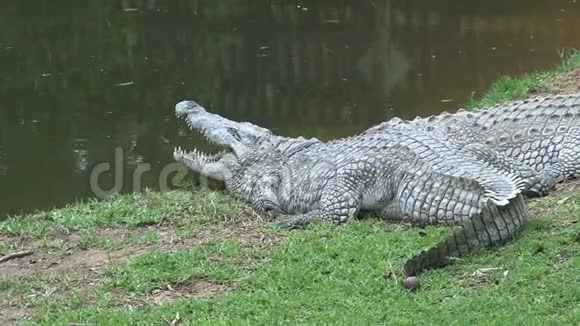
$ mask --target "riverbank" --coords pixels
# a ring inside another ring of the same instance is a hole
[[[487,92],[480,97],[471,99],[466,106],[473,108],[489,106],[507,101],[529,97],[551,94],[565,94],[580,93],[580,51],[574,50],[572,51],[566,51],[561,53],[562,62],[551,70],[531,73],[519,77],[505,76],[501,78],[490,86]]]
[[[213,324],[248,323],[252,324],[299,323],[377,323],[410,324],[425,321],[435,324],[576,324],[580,323],[579,290],[571,284],[580,284],[580,184],[570,183],[559,186],[559,191],[549,197],[530,201],[531,221],[518,239],[503,247],[481,251],[449,267],[424,273],[422,290],[410,294],[399,285],[401,265],[407,257],[437,242],[449,232],[449,228],[435,227],[419,229],[403,224],[370,219],[359,220],[340,227],[319,222],[301,231],[277,230],[238,201],[220,193],[189,189],[163,193],[150,192],[120,196],[104,201],[91,201],[0,222],[0,254],[30,251],[27,256],[0,263],[0,325],[25,322],[55,325],[74,323],[97,325],[160,324]],[[518,78],[503,78],[478,102],[471,102],[472,107],[538,94],[580,92],[580,53],[565,58],[563,65],[551,72],[534,74]]]

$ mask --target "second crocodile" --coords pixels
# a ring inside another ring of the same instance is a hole
[[[491,107],[469,111],[461,110],[454,114],[446,113],[425,118],[418,117],[411,121],[404,121],[396,118],[380,124],[370,129],[366,133],[373,134],[403,124],[411,128],[422,130],[461,148],[486,161],[497,164],[527,179],[536,173],[535,184],[528,186],[527,193],[543,195],[552,189],[558,179],[580,177],[580,93],[570,95],[554,95],[504,103]]]

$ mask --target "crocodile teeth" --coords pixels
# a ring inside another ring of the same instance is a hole
[[[181,148],[182,147],[175,147],[174,150],[174,154],[173,152],[174,159],[178,160],[178,159],[182,158],[185,153],[184,152]]]

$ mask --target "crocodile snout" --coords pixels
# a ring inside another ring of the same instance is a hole
[[[180,116],[190,114],[200,113],[204,113],[206,112],[203,107],[200,106],[200,105],[193,101],[181,101],[175,105],[175,110],[177,115]]]

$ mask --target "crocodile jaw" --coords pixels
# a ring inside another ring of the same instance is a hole
[[[195,149],[189,152],[185,151],[179,147],[176,147],[173,154],[175,160],[181,162],[195,172],[200,174],[203,178],[207,178],[225,184],[231,177],[231,170],[237,163],[237,157],[232,152],[224,151],[212,155],[204,153]]]
[[[249,149],[260,143],[270,140],[273,136],[270,130],[260,127],[248,122],[238,122],[227,119],[219,115],[207,112],[202,106],[193,101],[181,101],[175,105],[176,116],[184,118],[190,130],[194,130],[200,133],[207,141],[222,147],[230,149],[239,157],[246,153]]]

